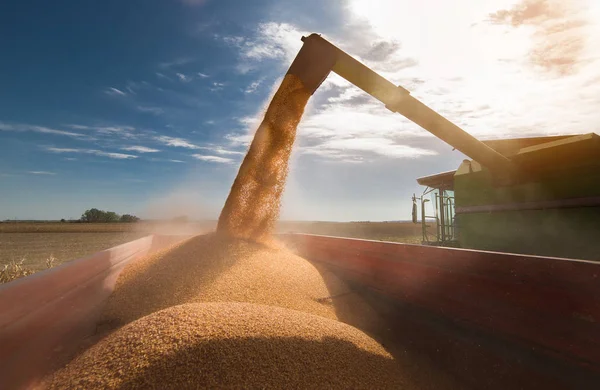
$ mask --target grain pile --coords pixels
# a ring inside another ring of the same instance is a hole
[[[310,95],[296,75],[287,74],[272,100],[258,129],[236,177],[219,219],[217,232],[240,238],[251,239],[258,242],[268,242],[279,215],[281,196],[284,189],[288,170],[288,162],[296,134],[296,129]]]
[[[382,323],[373,309],[336,276],[285,250],[273,248],[271,236],[278,215],[296,129],[310,95],[296,76],[287,75],[273,99],[246,155],[220,216],[216,234],[197,236],[169,249],[130,264],[122,272],[103,312],[100,329],[108,332],[122,327],[81,355],[53,377],[52,388],[232,388],[402,388],[396,363],[382,346],[360,331],[339,321],[344,321],[368,331],[382,330]]]
[[[159,389],[218,388],[305,388],[399,389],[404,387],[393,360],[382,347],[359,330],[339,322],[292,310],[244,303],[207,303],[176,306],[145,317],[117,331],[87,351],[54,376],[50,388],[90,389],[114,389],[155,388]]]
[[[263,304],[298,310],[332,319],[340,319],[351,323],[354,318],[365,324],[353,324],[367,327],[377,320],[377,316],[364,301],[350,290],[345,283],[329,272],[318,269],[308,261],[285,250],[276,250],[248,241],[212,234],[192,238],[170,249],[145,258],[129,265],[122,272],[104,310],[102,321],[104,327],[110,329],[118,327],[149,314],[172,306],[194,302],[246,302]]]

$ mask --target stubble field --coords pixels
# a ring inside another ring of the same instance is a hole
[[[79,223],[35,222],[0,222],[0,268],[7,264],[22,262],[22,266],[33,271],[39,271],[47,268],[47,260],[51,259],[54,266],[155,233],[160,234],[198,234],[213,230],[217,221],[209,221],[201,223],[171,223],[157,222],[89,224]],[[293,222],[283,221],[278,224],[277,232],[282,233],[304,233],[419,244],[421,240],[420,225],[404,222],[350,222],[346,223],[330,222]]]

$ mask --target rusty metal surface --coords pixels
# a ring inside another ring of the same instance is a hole
[[[18,389],[35,387],[51,368],[61,364],[60,359],[68,356],[76,350],[84,338],[94,333],[97,320],[104,301],[111,293],[121,270],[130,262],[140,258],[148,253],[166,247],[188,236],[162,236],[152,235],[61,265],[6,284],[0,287],[0,368],[0,389]]]
[[[407,303],[459,322],[470,327],[535,350],[594,372],[600,371],[600,264],[584,261],[445,248],[297,234],[283,236],[303,257],[323,263],[337,270],[353,281],[372,288],[400,302]]]

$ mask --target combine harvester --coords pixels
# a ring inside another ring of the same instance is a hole
[[[388,109],[401,114],[471,158],[455,172],[418,179],[420,183],[438,191],[439,198],[435,240],[437,246],[403,244],[301,234],[284,234],[279,237],[302,257],[322,265],[348,281],[384,316],[397,337],[392,348],[419,353],[469,388],[600,388],[600,265],[591,261],[442,247],[449,244],[477,249],[479,239],[489,249],[495,234],[501,246],[514,231],[498,236],[497,231],[528,221],[535,234],[520,237],[520,243],[532,240],[529,253],[544,252],[545,245],[555,248],[558,231],[570,236],[598,237],[600,230],[600,187],[597,180],[600,151],[597,135],[549,139],[481,142],[415,99],[405,88],[397,87],[318,35],[310,34],[287,73],[300,79],[311,95],[332,71],[384,103]],[[124,266],[153,251],[186,238],[179,236],[149,236],[34,275],[0,286],[0,389],[27,388],[64,361],[94,332],[101,309]],[[560,256],[598,259],[600,240],[577,242],[570,238],[560,246]],[[549,208],[554,213],[551,221],[568,221],[554,229],[536,228]],[[456,213],[443,209],[452,207],[452,190],[456,190]],[[525,218],[533,211],[534,219]]]

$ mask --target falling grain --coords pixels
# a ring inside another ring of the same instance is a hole
[[[247,154],[239,170],[219,219],[217,232],[240,238],[251,239],[258,242],[268,242],[279,215],[281,196],[283,192],[288,171],[288,162],[296,134],[296,129],[310,95],[296,75],[287,74],[283,80],[278,90],[274,96],[257,131]]]
[[[368,331],[382,328],[379,317],[369,305],[336,276],[281,248],[275,250],[271,236],[279,214],[280,204],[297,127],[310,94],[295,75],[287,75],[273,99],[242,164],[220,216],[216,234],[197,236],[171,248],[128,265],[121,274],[103,312],[100,329],[106,332],[116,331],[81,355],[51,378],[52,388],[110,389],[151,388],[402,388],[400,372],[396,363],[381,345],[357,329],[338,321],[345,321]]]

